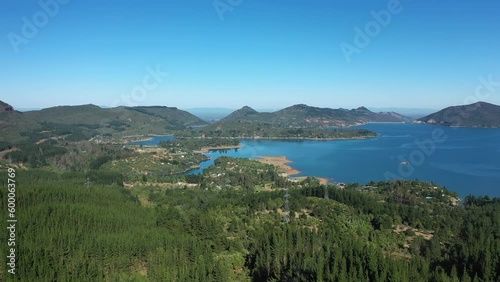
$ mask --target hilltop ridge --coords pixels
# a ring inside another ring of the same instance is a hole
[[[182,130],[192,126],[202,126],[208,123],[191,114],[173,107],[158,106],[148,107],[126,107],[104,108],[91,104],[72,106],[57,106],[34,111],[22,112],[14,112],[10,115],[0,114],[0,132],[2,137],[0,141],[6,141],[15,142],[28,139],[39,140],[52,136],[63,136],[67,140],[75,141],[80,140],[87,140],[97,135],[114,136],[119,136],[153,134],[163,134],[168,130]],[[2,102],[1,108],[11,109],[10,105]]]
[[[0,100],[0,112],[9,112],[14,111],[14,108],[10,105]]]
[[[223,120],[227,120],[243,118],[247,117],[252,115],[259,114],[257,111],[252,108],[248,106],[245,106],[231,113],[227,116],[222,119]]]
[[[496,128],[500,127],[500,106],[485,102],[477,102],[469,105],[452,106],[426,116],[416,120],[415,123],[422,123],[438,125],[461,127],[487,127]]]
[[[246,123],[267,125],[271,126],[284,127],[316,128],[343,127],[362,124],[370,122],[410,122],[412,119],[393,112],[385,112],[375,113],[362,106],[353,110],[312,107],[305,104],[297,104],[274,112],[258,112],[247,106],[235,111],[219,121],[210,126],[215,128],[220,127],[232,127],[236,124]]]

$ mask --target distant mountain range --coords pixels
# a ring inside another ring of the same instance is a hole
[[[155,106],[151,107],[128,107],[102,108],[91,104],[78,106],[58,106],[36,111],[21,112],[9,110],[0,111],[0,141],[19,141],[42,136],[41,132],[57,135],[65,135],[71,138],[72,134],[76,140],[88,139],[96,135],[117,135],[121,136],[143,134],[162,134],[169,130],[175,130],[184,129],[191,126],[203,126],[208,123],[185,111],[172,107]],[[0,108],[9,109],[8,104],[0,101]]]
[[[458,106],[454,106],[446,108],[437,112],[416,120],[415,123],[421,123],[459,127],[473,127],[496,128],[500,128],[500,106],[484,102],[479,102],[468,105]]]
[[[195,115],[208,122],[215,122],[225,117],[237,109],[224,108],[218,107],[200,107],[198,108],[184,108],[183,110]],[[400,108],[394,107],[380,108],[368,107],[369,110],[376,113],[381,112],[394,112],[409,118],[414,119],[420,118],[430,114],[437,111],[435,109],[419,108]],[[279,110],[275,108],[269,109],[255,108],[256,111],[261,112],[273,112]],[[21,109],[22,112],[26,110]]]
[[[92,104],[77,106],[59,106],[35,111],[19,112],[7,103],[0,101],[0,141],[38,140],[48,136],[65,136],[75,140],[85,140],[97,135],[120,136],[150,134],[160,134],[170,131],[201,127],[203,132],[216,131],[231,131],[246,130],[250,132],[259,132],[259,128],[307,128],[316,129],[321,128],[344,127],[368,123],[387,122],[411,122],[412,118],[393,112],[373,112],[364,107],[349,110],[341,108],[337,109],[313,107],[303,104],[298,104],[273,112],[259,112],[247,106],[233,112],[216,122],[211,124],[192,114],[174,107],[156,106],[151,106],[104,108]],[[500,106],[482,102],[469,105],[450,107],[424,117],[413,122],[451,126],[476,127],[500,127]]]
[[[350,110],[344,109],[335,109],[314,107],[302,104],[298,104],[273,112],[259,112],[247,106],[235,111],[219,121],[206,127],[209,128],[221,128],[236,127],[244,123],[251,124],[258,124],[279,127],[312,128],[346,127],[346,126],[359,125],[371,122],[412,122],[411,118],[392,112],[383,112],[375,113],[364,107]]]
[[[206,126],[206,130],[213,130],[222,127],[229,130],[242,128],[245,124],[255,126],[290,128],[317,128],[342,127],[362,124],[370,122],[410,122],[411,118],[392,112],[373,112],[364,107],[350,110],[312,107],[302,104],[291,106],[275,112],[259,112],[247,106],[235,111],[218,121],[207,126],[207,122],[192,114],[174,107],[154,106],[103,108],[92,104],[76,106],[61,106],[32,111],[22,112],[14,111],[13,107],[6,103],[0,101],[0,132],[3,140],[21,140],[41,138],[45,136],[63,135],[67,137],[71,135],[77,140],[82,140],[97,135],[117,135],[121,136],[145,134],[160,134],[170,130],[181,130],[191,127],[196,128]]]
[[[218,107],[210,108],[206,107],[208,108],[191,108],[183,109],[186,111],[208,122],[213,122],[217,121],[233,112],[235,110],[233,109],[224,108]]]
[[[416,119],[426,116],[437,111],[437,109],[421,108],[405,108],[393,107],[379,108],[369,107],[368,109],[372,111],[373,112],[395,112],[411,118]]]

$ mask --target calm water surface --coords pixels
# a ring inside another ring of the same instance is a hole
[[[151,138],[153,139],[144,141],[130,142],[129,144],[137,145],[152,146],[158,145],[160,142],[161,141],[167,141],[176,139],[172,136],[152,136]]]
[[[357,182],[363,184],[372,180],[378,181],[390,178],[415,179],[434,182],[456,192],[462,197],[472,194],[481,195],[500,196],[500,129],[462,128],[453,128],[411,124],[368,124],[359,127],[377,132],[381,135],[376,138],[365,140],[305,141],[273,140],[242,140],[243,148],[221,152],[208,152],[212,159],[201,164],[201,168],[189,173],[199,173],[212,164],[215,159],[222,155],[251,158],[257,156],[286,156],[293,161],[291,165],[302,172],[302,175],[310,175],[331,178],[336,182]],[[400,164],[407,161],[408,165]]]

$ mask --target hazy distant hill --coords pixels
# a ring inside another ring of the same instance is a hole
[[[455,106],[449,107],[437,112],[416,120],[415,123],[423,123],[449,126],[470,127],[500,127],[500,106],[484,102],[478,102],[473,104],[460,106]]]
[[[374,112],[394,112],[405,116],[413,119],[417,119],[428,115],[432,113],[436,112],[436,109],[422,108],[408,108],[392,107],[378,108],[370,107],[369,109]]]
[[[245,123],[265,125],[280,127],[309,127],[313,128],[340,127],[363,124],[370,122],[411,122],[410,118],[391,112],[374,113],[363,107],[351,110],[313,107],[302,104],[298,104],[278,111],[269,113],[259,112],[247,106],[243,107],[217,122],[206,128],[232,128]]]
[[[30,139],[34,140],[41,139],[45,136],[64,136],[72,140],[88,139],[96,135],[114,135],[161,134],[168,130],[177,129],[182,129],[192,126],[206,125],[204,121],[189,113],[176,108],[166,107],[130,107],[102,108],[90,104],[78,106],[61,106],[44,109],[38,111],[20,112],[3,112],[0,116],[0,132],[2,137],[0,141],[18,141],[24,139]]]
[[[208,107],[204,108],[193,108],[183,109],[186,111],[208,122],[212,122],[220,120],[234,111],[234,109],[215,107],[209,108],[211,107]]]
[[[413,119],[395,112],[373,112],[364,107],[362,107],[355,109],[351,110],[351,112],[354,116],[358,117],[364,121],[365,122],[411,122]]]

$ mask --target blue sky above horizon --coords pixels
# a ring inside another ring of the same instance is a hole
[[[355,45],[356,27],[362,30],[374,20],[373,12],[386,11],[393,1],[327,0],[243,0],[223,13],[222,19],[213,4],[223,9],[239,2],[235,0],[105,1],[85,1],[67,0],[43,20],[44,11],[37,1],[4,0],[0,4],[0,99],[20,108],[41,108],[59,105],[95,104],[100,105],[164,105],[182,108],[207,107],[237,108],[247,105],[257,108],[280,108],[300,103],[316,106],[337,108],[374,107],[440,108],[482,100],[500,105],[500,19],[500,2],[491,0],[468,1],[464,0],[400,0],[399,13],[391,13],[391,19],[374,34],[367,46]],[[349,63],[340,47],[343,42],[357,48],[359,52],[351,55]],[[488,92],[485,86],[479,96],[474,93],[481,83],[479,77],[495,82]],[[161,76],[157,84],[147,76],[157,68],[169,76]],[[22,33],[26,24],[25,19],[36,28],[35,32]],[[54,0],[40,0],[44,3],[59,3]]]

